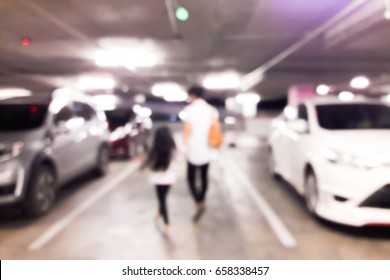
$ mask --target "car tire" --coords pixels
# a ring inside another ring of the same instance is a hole
[[[127,145],[127,153],[125,155],[125,159],[130,159],[134,156],[133,153],[133,146],[131,142],[129,141]]]
[[[110,154],[109,150],[106,146],[102,146],[101,148],[100,146],[97,156],[97,160],[96,164],[95,171],[96,176],[100,177],[105,176],[108,170],[108,167],[110,159]]]
[[[316,210],[318,205],[319,195],[317,183],[317,179],[313,171],[309,171],[306,176],[305,181],[305,194],[304,192],[306,208],[311,215],[316,216]]]
[[[27,216],[34,217],[39,217],[44,215],[48,213],[52,208],[55,202],[56,192],[56,178],[54,170],[50,166],[46,165],[41,165],[34,173],[28,190],[26,199],[25,204],[25,211]]]

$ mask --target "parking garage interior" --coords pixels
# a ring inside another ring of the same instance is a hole
[[[386,144],[390,136],[390,54],[388,44],[390,29],[390,0],[240,0],[110,0],[2,0],[0,4],[0,178],[0,259],[14,259],[169,260],[249,260],[266,259],[339,260],[390,259],[390,179],[389,175],[390,151]],[[206,101],[217,109],[224,143],[215,150],[209,168],[209,186],[205,212],[199,221],[193,222],[195,209],[187,180],[187,154],[182,140],[189,89],[195,85],[204,88]],[[171,129],[180,154],[173,170],[177,178],[167,199],[172,232],[168,239],[153,222],[157,209],[156,193],[147,173],[141,167],[151,148],[156,130],[166,126]],[[333,112],[346,105],[339,115]]]

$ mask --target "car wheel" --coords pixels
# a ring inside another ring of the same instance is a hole
[[[105,175],[107,173],[109,161],[110,160],[109,149],[106,147],[104,146],[99,149],[99,151],[97,157],[96,169],[95,170],[96,175],[100,177]]]
[[[28,216],[35,217],[43,216],[51,210],[54,204],[56,192],[55,188],[56,184],[56,178],[53,169],[46,165],[41,165],[38,169],[33,177],[27,194],[26,203],[26,213]]]
[[[269,172],[273,177],[277,178],[278,176],[277,172],[276,171],[276,167],[274,155],[271,148],[270,150],[269,148],[268,157],[268,168]]]
[[[127,145],[127,152],[125,156],[126,159],[131,159],[133,156],[133,146],[131,142],[129,141]]]
[[[313,215],[316,215],[316,211],[318,203],[319,198],[319,194],[318,190],[317,181],[315,174],[311,171],[307,174],[305,181],[305,201],[307,210]]]

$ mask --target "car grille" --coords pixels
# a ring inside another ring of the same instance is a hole
[[[386,185],[374,193],[370,196],[364,201],[360,204],[360,207],[366,207],[379,208],[390,209],[390,185]]]
[[[15,191],[16,186],[15,184],[11,184],[13,185],[0,186],[0,196],[9,195],[13,194]]]

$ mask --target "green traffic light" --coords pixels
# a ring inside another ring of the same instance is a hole
[[[184,21],[188,20],[189,16],[189,13],[187,9],[183,7],[178,7],[180,8],[177,8],[176,12],[176,16],[178,20],[183,21]]]

